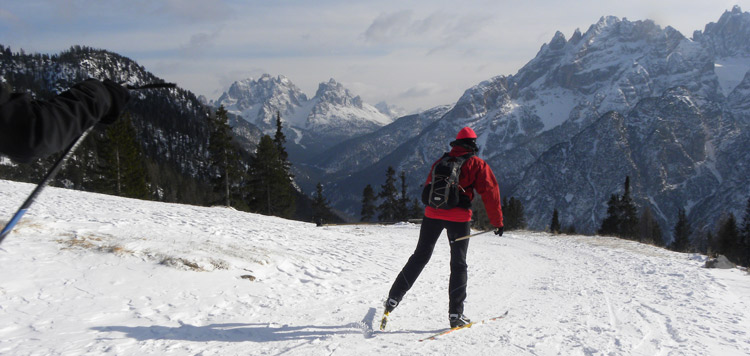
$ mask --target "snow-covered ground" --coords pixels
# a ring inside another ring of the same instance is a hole
[[[422,276],[393,314],[387,332],[376,331],[383,300],[393,279],[413,250],[418,232],[417,225],[316,227],[310,224],[239,212],[219,207],[210,208],[139,201],[48,187],[0,250],[0,355],[518,355],[750,355],[750,276],[742,270],[710,270],[701,268],[704,258],[611,238],[575,236],[552,236],[543,233],[511,232],[500,238],[486,234],[472,239],[469,251],[469,282],[466,315],[478,320],[510,310],[507,318],[453,333],[433,341],[417,341],[447,327],[448,243],[440,243]],[[33,186],[0,180],[0,222],[6,222]]]

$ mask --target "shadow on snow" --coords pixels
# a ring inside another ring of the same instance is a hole
[[[179,327],[157,326],[111,326],[95,327],[91,329],[101,332],[120,332],[131,338],[141,341],[152,340],[177,340],[201,342],[215,341],[230,342],[268,342],[298,340],[312,340],[329,337],[335,335],[361,335],[366,338],[370,338],[379,333],[368,330],[367,326],[360,322],[337,326],[317,326],[313,325],[301,326],[271,326],[266,323],[237,323],[213,324],[202,326],[197,326],[181,323]],[[400,330],[385,332],[389,334],[429,334],[437,331],[414,331]]]

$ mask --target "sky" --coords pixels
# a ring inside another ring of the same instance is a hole
[[[632,21],[650,19],[663,27],[672,26],[690,38],[695,30],[703,30],[706,24],[717,21],[722,13],[738,5],[745,11],[750,11],[750,0],[595,0],[555,1],[548,0],[502,1],[465,0],[460,2],[432,0],[399,1],[269,0],[4,0],[0,6],[0,44],[29,53],[57,53],[74,45],[82,45],[109,50],[133,59],[155,75],[210,99],[216,99],[235,81],[259,77],[265,73],[286,76],[311,98],[320,84],[333,78],[371,105],[383,101],[411,112],[454,103],[472,86],[499,75],[512,75],[535,56],[539,49],[560,30],[568,39],[577,28],[584,31],[603,16],[614,16]]]

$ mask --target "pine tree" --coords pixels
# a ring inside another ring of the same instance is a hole
[[[131,116],[127,112],[123,118],[108,126],[104,135],[105,139],[100,145],[100,168],[104,185],[103,190],[121,196],[142,199],[147,199],[151,193],[146,179],[147,175],[140,147],[137,142],[135,129],[132,124]]]
[[[619,234],[620,219],[619,208],[619,199],[616,194],[612,194],[607,204],[607,217],[603,221],[601,226],[598,232],[599,235],[610,236],[618,236]]]
[[[483,201],[481,195],[477,194],[472,202],[472,228],[477,230],[484,231],[493,230],[494,228],[490,221],[485,209]],[[507,199],[502,202],[503,211],[505,214],[506,208]],[[504,215],[505,227],[508,223],[508,218]]]
[[[678,214],[678,220],[674,228],[673,233],[673,239],[670,245],[670,249],[674,251],[681,252],[687,252],[689,247],[690,243],[689,239],[691,234],[691,229],[684,209],[679,209]]]
[[[552,220],[550,224],[550,232],[553,234],[560,234],[561,230],[561,227],[559,219],[559,214],[557,209],[554,209],[553,212]]]
[[[741,253],[742,257],[740,261],[743,266],[750,267],[750,197],[748,199],[745,212],[743,217],[743,221],[740,230],[741,249]]]
[[[386,182],[381,186],[381,190],[378,196],[382,200],[380,205],[378,206],[378,210],[380,213],[378,216],[379,221],[394,221],[398,212],[398,197],[397,190],[395,186],[395,171],[390,165],[386,172]]]
[[[395,220],[398,221],[405,221],[409,219],[409,199],[407,195],[407,186],[405,173],[406,172],[402,171],[399,176],[401,184],[401,193],[397,201],[397,206]]]
[[[328,200],[324,197],[323,192],[323,186],[319,181],[316,186],[316,191],[313,197],[312,205],[313,215],[313,221],[319,224],[323,224],[321,223],[328,220],[332,214],[330,210],[329,204]]]
[[[636,239],[638,228],[638,224],[637,209],[630,193],[630,179],[627,175],[624,186],[624,192],[622,196],[615,194],[611,195],[608,204],[607,215],[598,231],[598,234],[630,239]]]
[[[526,229],[526,223],[523,205],[520,200],[510,197],[510,200],[504,200],[502,205],[502,209],[504,221],[504,227],[506,231],[509,231],[521,229]]]
[[[739,252],[738,244],[739,238],[739,232],[737,228],[736,219],[732,213],[728,213],[721,221],[715,239],[713,247],[714,252],[725,256],[734,263],[738,262]]]
[[[641,215],[638,221],[638,241],[658,246],[664,246],[661,229],[658,223],[654,217],[652,211],[649,206],[645,206]]]
[[[256,149],[255,156],[250,166],[251,177],[250,181],[251,193],[248,200],[251,210],[264,214],[289,218],[293,215],[295,207],[295,201],[294,188],[289,174],[285,168],[278,149],[276,145],[269,135],[263,135]]]
[[[210,121],[211,132],[210,132],[208,149],[209,153],[209,168],[211,173],[211,177],[210,181],[214,191],[219,196],[222,203],[227,206],[234,206],[238,204],[243,204],[242,199],[241,187],[245,178],[245,172],[244,168],[241,164],[241,160],[238,148],[234,142],[231,128],[228,123],[228,113],[224,107],[220,106],[216,111],[213,118]]]
[[[376,207],[375,202],[376,197],[372,186],[369,184],[364,188],[363,193],[362,202],[361,217],[360,221],[366,222],[367,221],[371,221],[375,214]]]
[[[286,138],[282,130],[282,123],[279,110],[277,111],[276,130],[274,138],[274,142],[279,153],[279,159],[284,162],[288,165],[288,155],[285,148]],[[288,171],[289,167],[286,167]]]
[[[630,240],[636,239],[638,223],[637,209],[630,193],[630,179],[627,175],[624,186],[624,192],[619,202],[620,216],[620,227],[619,236]]]
[[[410,205],[408,218],[411,219],[420,219],[423,217],[424,213],[424,208],[420,202],[415,198],[413,198]]]

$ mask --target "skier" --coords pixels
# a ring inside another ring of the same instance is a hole
[[[475,189],[481,196],[487,213],[496,235],[503,236],[503,221],[500,195],[497,181],[489,166],[475,154],[479,151],[476,142],[477,135],[470,127],[464,127],[450,144],[452,148],[447,155],[451,157],[467,157],[460,168],[459,185],[461,189],[458,206],[450,209],[440,209],[427,206],[424,215],[416,248],[395,280],[390,290],[388,298],[385,302],[385,315],[381,328],[385,326],[388,314],[398,306],[405,294],[412,286],[431,257],[435,245],[443,229],[446,228],[451,250],[449,290],[449,320],[451,328],[466,326],[470,321],[464,314],[464,302],[466,298],[467,270],[466,257],[469,240],[453,241],[458,238],[470,234],[471,204]],[[425,184],[426,190],[432,180],[432,171],[442,158],[434,163]]]
[[[68,90],[47,101],[34,99],[27,93],[11,93],[8,83],[0,82],[0,153],[8,156],[16,162],[27,163],[34,159],[48,156],[67,147],[87,129],[98,122],[108,124],[115,121],[131,97],[126,88],[110,80],[99,81],[94,79],[89,79],[72,87]]]

